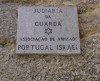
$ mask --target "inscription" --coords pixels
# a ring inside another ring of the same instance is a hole
[[[58,53],[58,54],[62,53],[67,54],[76,53],[80,53],[80,47],[79,32],[78,23],[77,8],[75,7],[19,7],[18,10],[18,18],[17,35],[17,41],[16,52],[19,53],[23,53],[21,54],[28,53],[42,53],[46,54],[51,53]]]

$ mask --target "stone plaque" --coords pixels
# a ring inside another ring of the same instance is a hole
[[[16,53],[21,54],[67,54],[65,55],[70,54],[80,53],[80,46],[79,29],[78,20],[77,7],[19,7],[18,10],[18,15],[17,38]]]

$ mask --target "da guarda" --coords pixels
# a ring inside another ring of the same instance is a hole
[[[58,7],[59,8],[35,8],[33,12],[35,14],[44,14],[42,13],[49,14],[59,14],[63,13],[63,10]],[[50,21],[49,22],[45,21],[35,21],[35,26],[62,26],[61,22],[59,21],[52,21],[54,22]],[[48,14],[48,19],[52,19],[53,16],[49,15]],[[46,18],[46,17],[45,16],[45,18]]]

